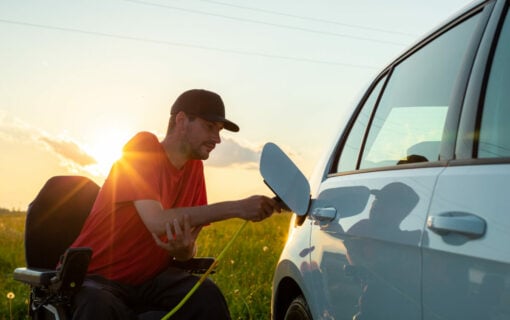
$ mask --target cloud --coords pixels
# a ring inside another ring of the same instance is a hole
[[[216,149],[212,153],[209,159],[204,163],[209,166],[220,167],[226,167],[234,165],[244,166],[248,168],[254,169],[258,167],[258,162],[260,158],[261,149],[242,145],[238,142],[232,139],[223,139],[221,144],[217,145]]]
[[[204,163],[208,166],[221,167],[237,166],[247,169],[258,169],[263,147],[262,145],[258,146],[249,145],[246,143],[242,143],[230,138],[222,138],[222,142],[216,146],[215,150],[211,153],[210,158]],[[291,147],[279,145],[281,149],[295,162],[301,160],[299,154],[294,151]]]
[[[7,141],[12,142],[27,142],[33,140],[34,136],[38,134],[28,125],[17,118],[11,116],[4,111],[0,110],[0,138]]]
[[[12,116],[4,111],[0,110],[0,139],[10,142],[20,143],[35,144],[42,148],[45,148],[58,155],[64,165],[75,170],[79,167],[95,164],[96,160],[81,148],[79,144],[69,139],[53,137],[29,125],[18,118]]]
[[[85,166],[90,165],[98,163],[93,157],[88,154],[76,143],[72,141],[68,140],[63,140],[46,137],[40,137],[39,139],[47,144],[53,151],[66,160],[71,161],[81,166]]]

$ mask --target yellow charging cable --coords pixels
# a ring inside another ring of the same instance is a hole
[[[247,219],[240,227],[232,237],[230,241],[227,244],[204,274],[200,277],[198,281],[186,295],[169,313],[164,316],[161,320],[167,320],[173,315],[185,304],[198,288],[205,280],[208,276],[218,264],[223,257],[226,252],[231,247],[235,240],[248,223]]]

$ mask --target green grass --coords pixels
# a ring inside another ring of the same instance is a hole
[[[290,215],[286,214],[282,215],[276,215],[269,219],[259,223],[249,223],[220,262],[217,272],[211,277],[224,292],[233,319],[269,319],[270,313],[271,285],[274,269],[287,236]],[[243,222],[239,220],[230,220],[204,228],[199,239],[199,255],[208,256],[216,256]]]
[[[269,319],[270,313],[271,286],[274,269],[287,236],[290,214],[279,214],[259,223],[249,223],[244,229],[218,266],[216,273],[210,276],[224,293],[233,319]],[[0,213],[0,271],[2,275],[0,279],[0,320],[9,319],[27,319],[29,291],[28,287],[12,279],[12,271],[17,267],[25,265],[24,259],[23,238],[25,214],[21,213]],[[213,224],[204,228],[198,240],[198,256],[217,256],[242,224],[241,220],[236,219]],[[14,293],[14,299],[7,299],[8,293]]]
[[[1,275],[0,280],[0,319],[28,319],[28,307],[29,291],[27,286],[14,280],[12,276],[13,271],[16,267],[25,266],[23,245],[25,213],[2,213],[0,216],[0,271]],[[6,298],[10,293],[15,295],[13,299]]]

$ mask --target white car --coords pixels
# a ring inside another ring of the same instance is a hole
[[[510,205],[510,107],[510,0],[476,1],[435,30],[388,66],[377,76],[359,102],[311,180],[310,188],[306,180],[293,183],[298,191],[290,196],[302,198],[307,205],[296,210],[288,196],[276,193],[294,210],[289,236],[274,273],[272,304],[272,319],[410,319],[495,320],[510,319]]]

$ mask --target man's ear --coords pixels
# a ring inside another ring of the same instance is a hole
[[[177,113],[175,117],[176,123],[176,127],[177,129],[181,129],[185,127],[188,121],[188,118],[185,112],[181,111]]]

